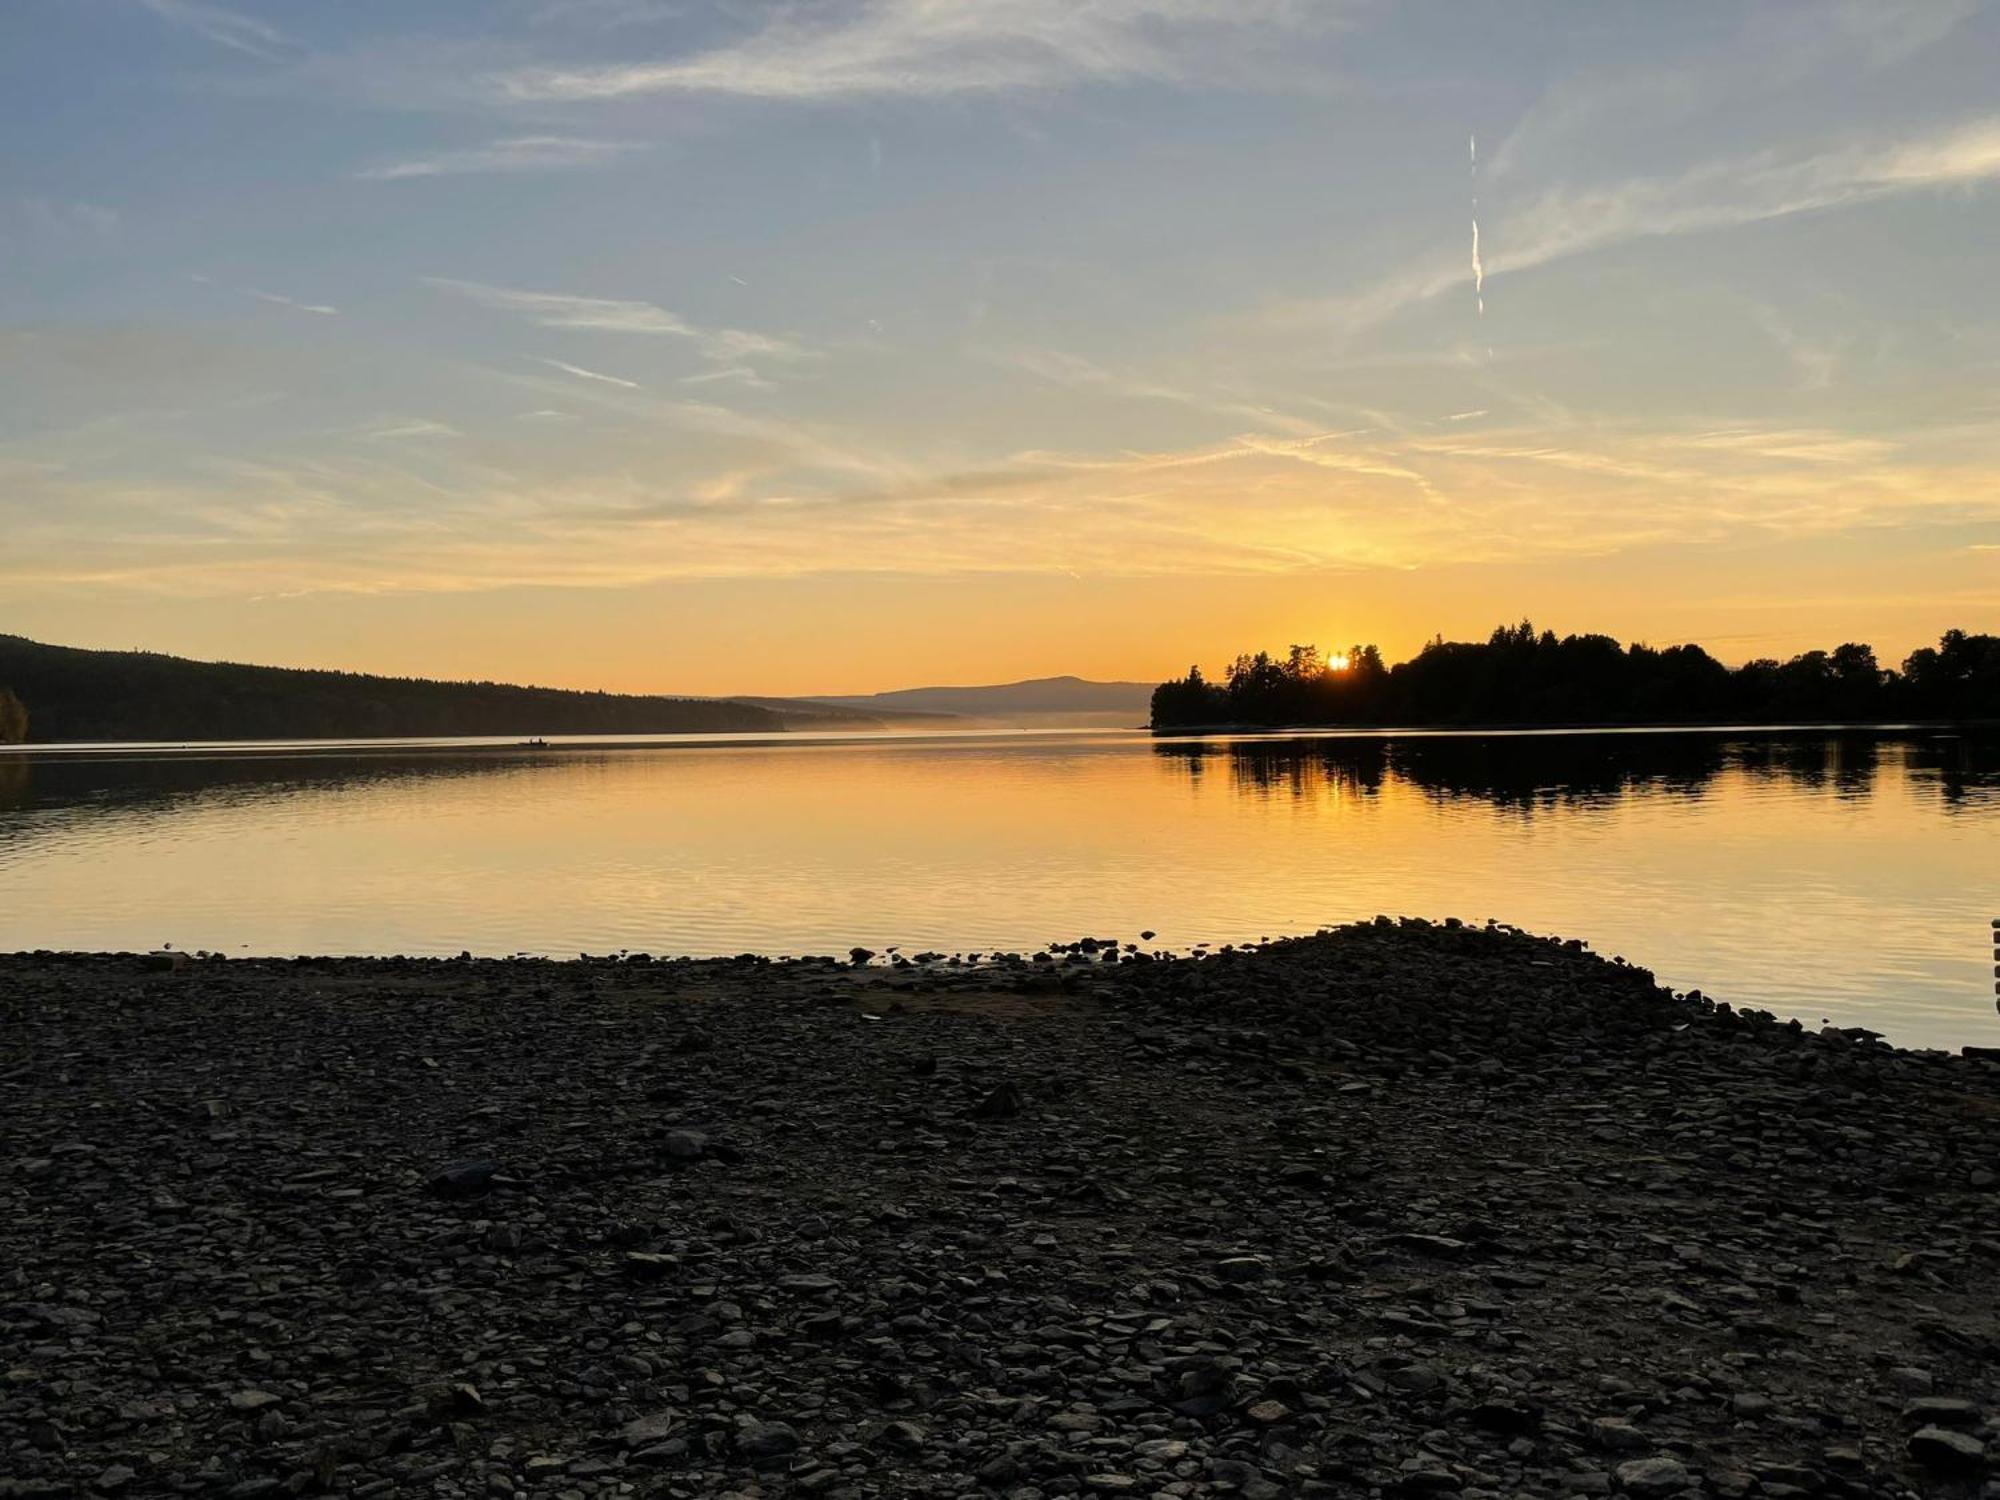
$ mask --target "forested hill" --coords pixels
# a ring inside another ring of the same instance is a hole
[[[150,653],[79,650],[0,635],[0,695],[11,692],[25,709],[27,738],[32,742],[201,740],[614,733],[624,734],[771,731],[835,722],[830,717],[788,713],[729,701],[616,695],[476,682],[452,682],[203,662]]]

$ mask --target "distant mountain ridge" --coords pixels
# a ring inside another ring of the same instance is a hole
[[[880,720],[852,708],[770,707],[729,700],[633,695],[198,661],[147,652],[98,651],[44,644],[0,634],[0,688],[10,689],[27,708],[29,742],[198,740],[773,732],[791,729],[882,727]]]
[[[1112,715],[1143,722],[1149,708],[1153,684],[1133,682],[1095,681],[1065,675],[992,685],[932,686],[857,695],[816,695],[789,701],[805,706],[816,705],[887,712],[905,711],[1006,719],[1024,716]]]

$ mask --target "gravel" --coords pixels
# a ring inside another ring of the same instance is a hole
[[[828,1496],[1897,1496],[1999,1497],[2000,1065],[1805,1028],[1659,989],[1646,972],[1508,929],[1384,921],[1261,948],[1166,960],[1095,939],[1031,959],[657,961],[203,960],[161,970],[132,955],[0,957],[0,1496]]]

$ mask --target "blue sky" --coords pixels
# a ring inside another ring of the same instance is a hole
[[[0,628],[89,645],[689,691],[846,689],[1072,670],[1145,677],[1256,644],[1377,639],[1392,652],[1527,612],[1558,627],[1711,642],[1732,658],[1868,638],[1893,657],[1950,624],[2000,628],[2000,303],[1990,279],[2000,214],[2000,9],[1975,3],[1404,5],[1276,0],[912,0],[766,5],[640,0],[210,4],[205,0],[19,0],[0,16],[0,523]]]

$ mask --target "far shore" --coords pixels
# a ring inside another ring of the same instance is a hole
[[[1414,736],[1494,734],[1531,735],[1658,733],[1787,735],[1794,734],[1879,734],[1978,732],[2000,729],[2000,719],[1945,720],[1766,723],[1657,721],[1653,722],[1581,722],[1556,724],[1502,721],[1440,725],[1407,725],[1385,724],[1349,725],[1218,723],[1187,726],[1147,726],[1153,735],[1163,737],[1219,735],[1313,735]]]
[[[1862,1029],[1814,1029],[1660,988],[1646,971],[1508,928],[1382,920],[1305,939],[1176,959],[1091,939],[1034,957],[656,960],[236,959],[22,953],[0,958],[1,1330],[10,1345],[0,1409],[0,1494],[598,1497],[795,1496],[1535,1497],[1976,1496],[1999,1453],[2000,1054],[1901,1052]]]
[[[1289,737],[1340,738],[1620,735],[1843,735],[1978,734],[2000,730],[2000,719],[1938,721],[1789,723],[1580,723],[1555,725],[1511,722],[1440,725],[1342,725],[1218,723],[1195,726],[1014,726],[990,723],[912,728],[790,729],[635,735],[377,737],[136,742],[100,741],[0,744],[0,759],[40,755],[70,757],[345,755],[359,753],[537,754],[580,751],[643,750],[761,744],[994,739],[1128,734],[1156,739]]]

